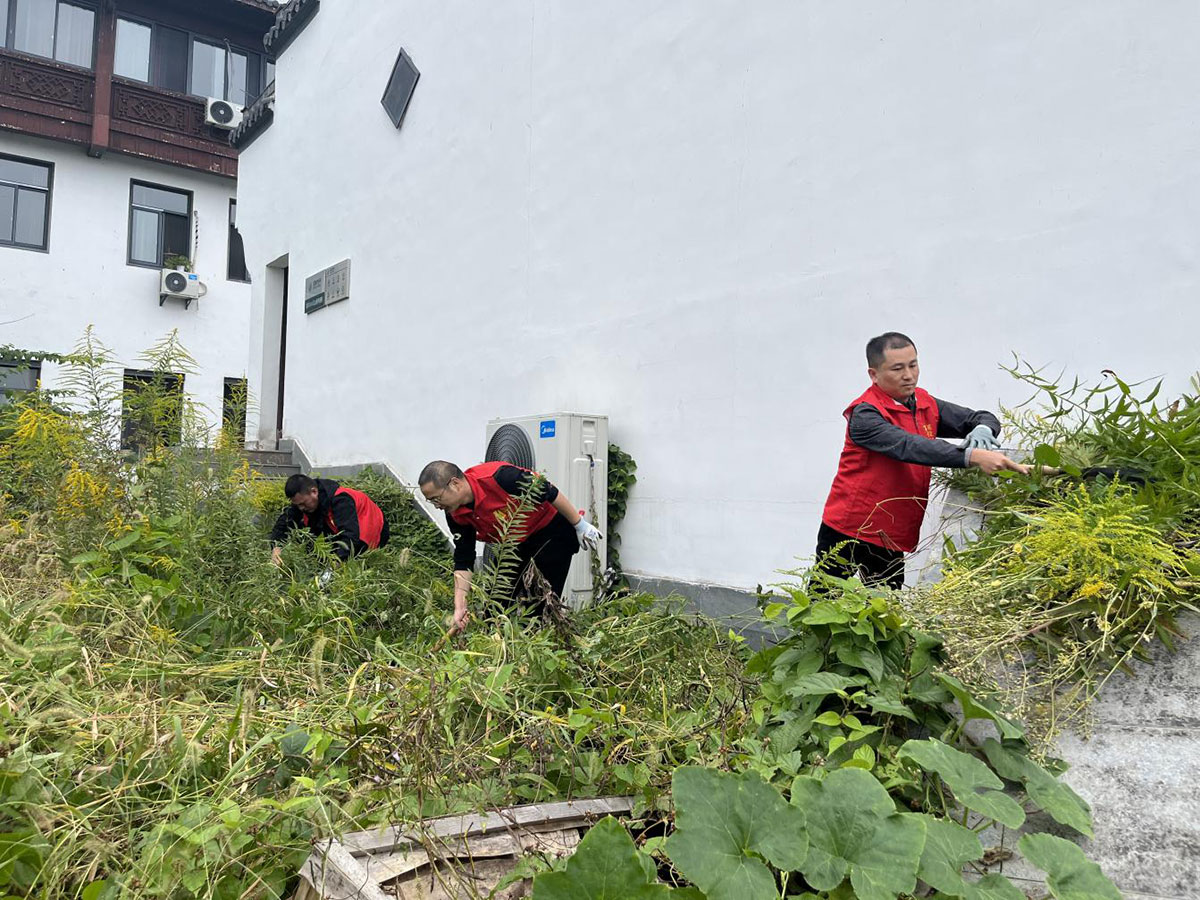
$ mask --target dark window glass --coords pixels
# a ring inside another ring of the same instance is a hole
[[[13,227],[15,216],[16,188],[5,184],[0,184],[0,243],[11,243],[13,238]]]
[[[0,244],[42,250],[47,248],[51,166],[0,156]]]
[[[266,64],[266,85],[269,85],[275,81],[275,63],[269,60]]]
[[[249,103],[248,88],[248,57],[243,53],[235,51],[229,55],[230,64],[228,72],[228,82],[224,99],[232,103],[237,107],[243,108]]]
[[[9,0],[0,0],[0,46],[5,46],[7,42],[7,36],[9,4]]]
[[[118,19],[117,25],[114,74],[146,82],[150,81],[150,63],[151,29],[148,25],[124,19]]]
[[[19,244],[40,247],[44,245],[44,235],[46,220],[46,204],[47,196],[45,192],[21,189],[17,193],[16,212],[14,226],[14,241]]]
[[[166,258],[177,255],[190,257],[190,193],[133,182],[131,193],[131,210],[129,252],[129,263],[151,266],[162,266]]]
[[[230,200],[229,211],[228,257],[227,276],[229,280],[249,282],[250,278],[246,265],[243,239],[236,226],[236,200]]]
[[[226,59],[224,49],[195,39],[192,44],[192,64],[190,86],[190,93],[200,96],[225,99],[224,92]]]
[[[17,0],[15,20],[14,49],[51,58],[54,53],[54,36],[56,9],[56,0]]]
[[[248,385],[246,379],[224,378],[222,413],[222,428],[228,441],[235,446],[243,446],[246,428]]]
[[[168,90],[185,93],[188,86],[188,35],[184,32],[158,25],[154,31],[153,62],[152,84]]]
[[[152,372],[126,369],[124,373],[124,387],[122,405],[122,448],[143,451],[159,446],[177,446],[182,442],[183,376],[175,373]]]
[[[0,157],[0,181],[29,187],[47,189],[49,185],[49,166],[8,158]]]
[[[21,395],[36,390],[40,377],[40,363],[36,361],[24,362],[0,359],[0,407],[19,399]]]
[[[399,128],[420,76],[412,60],[405,51],[401,48],[381,101],[394,126]]]
[[[54,58],[60,61],[84,67],[91,68],[93,60],[94,26],[94,12],[90,9],[66,3],[59,3]]]

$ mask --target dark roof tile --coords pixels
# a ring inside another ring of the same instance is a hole
[[[240,151],[246,147],[273,122],[274,114],[275,84],[273,80],[256,101],[244,111],[242,121],[230,134],[229,141],[232,146]]]
[[[277,13],[275,25],[269,30],[264,38],[264,45],[268,52],[278,57],[298,34],[318,10],[320,5],[320,0],[291,0]]]

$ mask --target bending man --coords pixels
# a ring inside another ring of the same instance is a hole
[[[463,630],[469,618],[468,598],[476,556],[476,540],[494,544],[504,538],[505,519],[518,508],[520,496],[530,490],[535,472],[501,462],[485,463],[462,470],[455,464],[438,460],[427,464],[418,477],[419,487],[426,500],[445,512],[454,540],[454,630]],[[523,521],[510,525],[507,537],[516,541],[520,564],[514,589],[518,592],[529,564],[535,563],[555,594],[561,597],[573,556],[581,546],[594,549],[602,538],[597,528],[582,517],[567,497],[552,484],[544,481],[527,500],[533,505]]]
[[[296,474],[289,477],[284,486],[289,504],[276,521],[270,537],[274,545],[272,559],[276,565],[281,564],[281,544],[293,529],[302,528],[317,536],[325,535],[332,539],[334,553],[342,563],[354,554],[385,546],[389,539],[389,528],[381,510],[364,492],[339,485],[336,481]]]
[[[847,431],[838,469],[824,509],[817,542],[818,565],[825,571],[845,578],[859,573],[866,583],[883,583],[898,589],[904,585],[904,554],[916,548],[928,498],[932,467],[963,468],[974,466],[989,474],[1005,469],[1028,475],[1028,467],[1009,460],[999,449],[1000,423],[991,412],[973,410],[935,398],[917,386],[919,369],[915,344],[904,334],[889,332],[872,339],[865,347],[871,386],[846,407]],[[959,447],[939,438],[967,439]]]

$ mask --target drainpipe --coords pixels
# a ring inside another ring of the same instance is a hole
[[[90,141],[87,150],[89,156],[100,158],[110,146],[112,83],[115,55],[115,29],[116,23],[115,0],[102,0],[99,6],[97,18],[97,46],[94,73],[93,119]]]

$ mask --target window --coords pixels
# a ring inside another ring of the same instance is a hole
[[[244,107],[248,99],[248,59],[245,53],[197,39],[192,41],[192,54],[190,92],[195,95],[225,99],[239,107]]]
[[[263,86],[273,75],[273,65],[260,54],[231,47],[227,42],[168,27],[155,22],[142,21],[123,16],[118,18],[114,74],[143,82],[171,91],[227,100],[239,106],[246,106],[259,95]]]
[[[123,18],[117,20],[114,74],[120,76],[146,82],[150,81],[150,53],[152,28],[148,25]]]
[[[47,249],[52,166],[34,161],[0,155],[0,245],[40,250]]]
[[[122,449],[144,451],[159,446],[177,446],[182,442],[183,378],[180,374],[125,369],[124,374],[122,405]]]
[[[228,442],[239,447],[243,445],[246,428],[247,410],[248,383],[246,379],[234,378],[225,378],[223,389],[222,420],[222,429]]]
[[[131,207],[128,263],[162,268],[165,259],[174,256],[190,257],[189,227],[191,219],[191,193],[143,183],[131,181]]]
[[[250,277],[246,265],[243,239],[236,226],[236,217],[237,201],[232,199],[229,203],[229,224],[227,278],[235,281],[250,282]]]
[[[36,390],[41,376],[40,361],[31,361],[27,362],[0,358],[0,407],[16,401],[23,395]]]
[[[95,31],[95,11],[87,6],[62,0],[0,0],[0,8],[9,46],[16,50],[87,68],[92,68]]]

